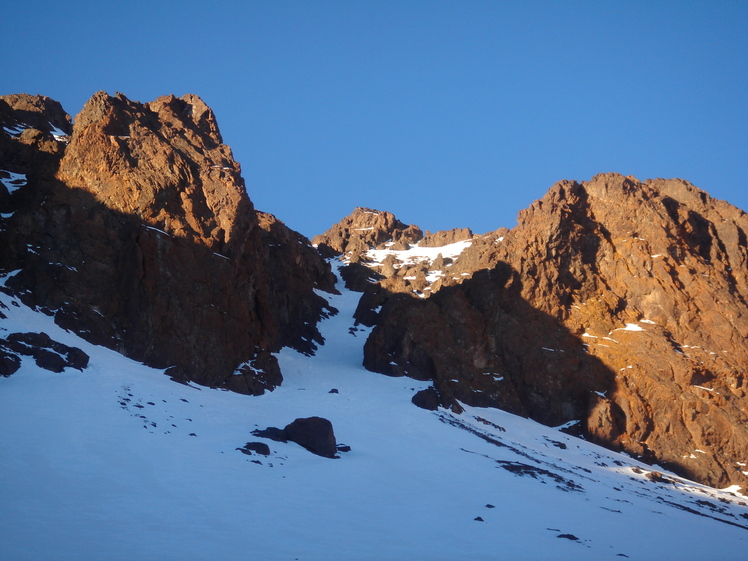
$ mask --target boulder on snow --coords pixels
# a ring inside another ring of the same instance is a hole
[[[241,448],[236,449],[240,451],[245,454],[250,455],[254,452],[261,455],[268,456],[270,453],[270,449],[268,445],[264,443],[260,442],[248,442]]]
[[[20,357],[15,354],[6,351],[0,348],[0,376],[7,377],[15,373],[20,368],[21,362]]]
[[[433,386],[416,393],[412,398],[412,403],[421,408],[432,411],[436,411],[439,406],[440,398],[437,391]]]
[[[51,339],[46,333],[12,333],[5,339],[0,339],[0,352],[2,352],[2,374],[7,376],[16,371],[20,365],[19,355],[30,356],[34,358],[37,365],[42,368],[59,374],[67,367],[75,368],[81,370],[88,367],[89,356],[79,348],[67,346]]]
[[[273,441],[285,443],[289,440],[284,430],[276,427],[269,427],[265,429],[257,429],[252,431],[252,435],[263,438],[266,438]]]
[[[329,420],[319,417],[311,417],[309,418],[298,418],[284,428],[284,432],[288,440],[297,443],[313,453],[325,457],[332,458],[336,457],[337,450],[335,437],[332,424]]]
[[[36,349],[34,355],[36,364],[40,367],[55,373],[60,373],[64,371],[66,364],[65,358],[54,352],[46,349]]]

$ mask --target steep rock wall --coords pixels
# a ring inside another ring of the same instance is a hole
[[[386,300],[365,349],[365,365],[374,371],[432,379],[447,403],[453,397],[470,404],[498,406],[553,425],[580,419],[583,433],[599,442],[669,466],[689,476],[714,485],[747,484],[744,454],[748,446],[748,401],[745,374],[748,363],[748,243],[748,215],[681,180],[653,180],[645,182],[615,174],[602,174],[585,183],[562,181],[520,215],[516,229],[477,237],[455,262],[454,269],[468,271],[471,278],[441,290],[426,301],[400,295]]]
[[[69,138],[36,129],[42,141],[54,144],[43,167],[36,164],[41,149],[24,142],[36,123],[5,98],[7,124],[17,120],[28,127],[19,135],[4,130],[3,144],[18,147],[9,166],[27,166],[28,183],[8,197],[12,215],[5,221],[3,271],[14,271],[5,284],[27,303],[44,309],[62,326],[155,367],[166,368],[176,379],[258,394],[279,384],[282,377],[272,352],[286,345],[311,354],[322,341],[315,322],[331,311],[314,289],[333,291],[333,275],[309,243],[276,220],[263,219],[263,225],[246,193],[238,164],[222,140],[212,111],[196,96],[166,96],[147,104],[100,92],[93,96],[77,117]],[[27,95],[27,107],[35,107],[39,122],[61,120]]]

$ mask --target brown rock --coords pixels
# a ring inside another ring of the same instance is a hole
[[[427,232],[423,239],[419,242],[419,246],[424,247],[440,247],[461,241],[467,240],[473,237],[472,231],[468,228],[455,228],[455,229],[443,231],[439,231],[433,234]]]
[[[588,438],[668,466],[685,475],[712,485],[748,484],[740,466],[748,443],[748,420],[744,371],[748,368],[748,217],[743,211],[714,199],[683,180],[653,180],[642,182],[615,174],[602,174],[585,183],[566,181],[556,184],[545,197],[520,214],[517,228],[477,237],[450,268],[450,274],[466,272],[469,280],[443,288],[425,302],[396,295],[378,297],[384,304],[365,349],[365,366],[376,371],[433,380],[441,393],[471,404],[497,406],[551,424],[582,418]]]
[[[69,144],[58,142],[55,149],[45,152],[44,138],[27,145],[23,135],[0,139],[16,148],[10,152],[29,171],[28,185],[13,195],[14,214],[1,236],[0,264],[4,270],[21,270],[7,284],[28,304],[45,308],[55,315],[56,322],[95,343],[104,344],[148,365],[166,369],[173,378],[255,394],[277,386],[282,378],[273,353],[285,345],[309,354],[323,341],[315,326],[319,318],[332,312],[313,289],[333,291],[334,276],[306,240],[269,215],[258,215],[246,193],[238,164],[222,140],[213,114],[197,96],[166,96],[146,105],[99,91],[78,115]],[[46,105],[39,109],[38,123],[58,119]],[[32,119],[6,105],[15,120]]]
[[[585,353],[582,345],[559,322],[530,306],[519,297],[520,282],[509,267],[505,265],[475,275],[473,280],[462,285],[443,289],[426,300],[414,299],[402,294],[393,295],[383,306],[376,326],[365,344],[364,364],[369,369],[391,375],[406,375],[422,380],[433,380],[443,402],[452,404],[456,399],[469,405],[498,407],[517,414],[530,416],[548,424],[560,424],[572,418],[578,418],[586,412],[591,388],[604,392],[609,385],[611,376],[599,362]]]
[[[410,260],[406,263],[400,261],[396,255],[390,253],[379,263],[371,263],[365,254],[371,249],[396,251],[406,251],[416,244],[420,247],[437,247],[473,238],[472,232],[467,228],[428,233],[425,238],[416,226],[403,224],[390,213],[364,208],[357,208],[353,213],[321,235],[314,237],[313,242],[324,257],[342,256],[348,264],[359,263],[370,267],[378,278],[377,282],[357,285],[359,290],[369,291],[378,290],[375,285],[393,293],[403,293],[426,298],[444,286],[460,283],[465,278],[461,276],[444,277],[447,268],[452,266],[453,260],[440,255],[431,262],[426,258],[415,264]],[[427,279],[427,275],[437,271],[441,273],[439,280]]]
[[[378,247],[387,242],[392,242],[396,244],[409,244],[418,242],[423,236],[422,232],[417,226],[404,224],[388,212],[384,212],[366,208],[358,207],[348,216],[324,233],[313,238],[312,244],[318,247],[323,255],[344,255],[348,258],[358,257],[370,249]]]
[[[66,135],[70,135],[72,131],[71,117],[63,110],[59,102],[45,96],[22,94],[12,94],[10,95],[0,96],[0,123],[3,127],[11,129],[24,129],[29,128],[38,130],[46,134],[51,134],[55,128]]]

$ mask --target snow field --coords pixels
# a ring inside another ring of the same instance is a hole
[[[736,503],[744,498],[691,483],[656,484],[645,477],[653,468],[541,425],[497,410],[469,408],[462,415],[421,410],[410,403],[411,395],[428,384],[405,378],[391,378],[363,370],[362,349],[368,330],[349,331],[358,295],[339,286],[342,296],[325,295],[340,313],[319,325],[327,343],[311,358],[285,348],[278,356],[284,376],[283,386],[258,398],[179,384],[155,370],[83,341],[59,328],[48,317],[0,297],[7,307],[1,333],[43,331],[61,343],[82,348],[92,358],[88,369],[54,374],[40,369],[26,356],[20,371],[0,383],[0,560],[156,559],[369,560],[623,559],[734,559],[748,544],[748,509]],[[297,445],[269,442],[271,456],[243,455],[236,448],[261,439],[250,434],[255,428],[282,427],[296,418],[316,415],[332,420],[338,442],[353,448],[334,460],[315,456]],[[528,466],[534,475],[512,473],[500,461]],[[699,510],[712,518],[689,513],[664,501]],[[564,490],[557,480],[573,481],[581,490]]]

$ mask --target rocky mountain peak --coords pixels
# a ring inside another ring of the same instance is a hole
[[[32,128],[50,134],[56,129],[66,135],[72,132],[71,118],[57,101],[43,95],[15,94],[0,96],[0,122],[5,130],[5,134],[18,135],[23,129]]]
[[[361,254],[372,248],[382,247],[386,243],[391,242],[404,249],[407,244],[416,243],[423,238],[423,233],[416,225],[407,225],[398,220],[392,213],[361,207],[357,207],[351,214],[333,226],[324,233],[313,238],[312,242],[322,254],[331,256],[344,255],[347,259],[357,261]]]
[[[148,104],[130,101],[122,93],[112,97],[102,91],[93,96],[76,118],[72,139],[60,164],[58,179],[71,187],[83,189],[93,194],[97,200],[113,210],[135,215],[148,225],[219,251],[229,252],[234,236],[245,236],[253,226],[253,208],[246,193],[239,165],[234,160],[230,149],[222,143],[212,111],[196,96],[190,95],[180,98],[164,96]],[[236,240],[241,245],[245,239]]]
[[[554,185],[545,196],[520,213],[517,228],[474,237],[449,270],[464,279],[421,301],[381,290],[370,301],[381,311],[373,317],[369,306],[359,316],[376,325],[365,347],[365,365],[375,371],[432,380],[443,403],[497,406],[552,424],[578,421],[583,433],[599,442],[672,467],[682,473],[714,485],[746,484],[742,455],[748,443],[748,385],[742,373],[748,368],[748,218],[744,212],[679,179],[641,181],[617,174],[600,174],[587,182],[563,181]]]
[[[72,130],[71,119],[58,102],[45,96],[22,94],[0,96],[0,179],[6,187],[10,186],[7,195],[0,190],[0,208],[5,215],[13,210],[22,196],[18,194],[11,196],[19,182],[24,184],[31,178],[52,174],[56,168],[68,137]]]
[[[53,316],[60,325],[97,344],[108,346],[151,366],[166,369],[173,378],[255,394],[276,387],[283,379],[273,352],[287,345],[309,355],[323,342],[315,323],[334,311],[313,290],[334,291],[334,276],[307,240],[267,214],[260,220],[245,190],[239,166],[222,140],[213,113],[198,96],[165,96],[145,105],[120,94],[97,93],[89,100],[76,118],[71,136],[36,131],[37,142],[26,142],[32,124],[59,123],[58,104],[42,99],[19,96],[0,102],[4,123],[21,123],[0,135],[0,176],[6,192],[0,192],[0,205],[6,213],[1,231],[0,269],[14,272],[5,286],[25,302]]]

